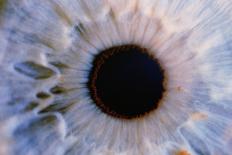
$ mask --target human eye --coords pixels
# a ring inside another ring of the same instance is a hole
[[[0,0],[0,105],[0,155],[7,155],[141,155],[229,155],[232,151],[232,110],[231,106],[232,100],[232,59],[231,2],[227,0],[132,0],[63,0]]]

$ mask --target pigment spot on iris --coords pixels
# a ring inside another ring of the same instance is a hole
[[[165,79],[163,70],[159,62],[149,54],[148,55],[149,51],[145,48],[135,45],[123,45],[119,46],[115,46],[104,50],[99,53],[95,58],[93,62],[93,67],[90,72],[88,85],[92,99],[94,100],[96,105],[105,113],[115,117],[124,118],[135,118],[143,115],[157,109],[163,96],[165,89],[163,84]]]
[[[185,150],[181,150],[177,152],[176,155],[190,155],[192,154],[188,153],[189,152]]]
[[[45,92],[38,92],[36,95],[37,98],[42,99],[46,99],[50,97],[50,94],[49,94]]]
[[[52,94],[56,94],[56,95],[64,93],[67,91],[66,89],[60,86],[55,86],[51,88],[50,91]]]

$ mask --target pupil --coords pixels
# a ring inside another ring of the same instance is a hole
[[[160,65],[157,60],[148,55],[147,49],[140,47],[136,45],[123,45],[121,46],[117,46],[106,49],[100,52],[100,54],[96,55],[93,62],[93,67],[90,72],[89,76],[88,87],[90,91],[90,95],[94,101],[97,106],[104,112],[109,115],[120,118],[134,118],[139,117],[151,111],[155,110],[158,106],[164,92],[164,88],[163,84],[164,80],[164,74],[162,69]]]

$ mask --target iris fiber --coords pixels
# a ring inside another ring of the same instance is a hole
[[[157,108],[163,95],[164,89],[163,81],[164,83],[164,73],[157,59],[148,54],[149,52],[147,49],[136,45],[121,45],[111,47],[100,52],[100,54],[96,55],[93,63],[93,67],[90,72],[88,85],[92,98],[97,106],[104,112],[110,115],[115,117],[126,118],[132,118],[136,117],[141,116]]]

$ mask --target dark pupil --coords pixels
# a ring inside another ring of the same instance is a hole
[[[90,73],[89,79],[88,86],[90,90],[90,94],[96,105],[104,112],[112,116],[123,118],[132,118],[141,116],[157,108],[160,100],[161,100],[164,90],[163,84],[164,80],[164,74],[158,61],[153,58],[147,54],[147,49],[134,45],[124,45],[122,46],[117,46],[101,51],[95,58],[93,62],[93,67]]]

